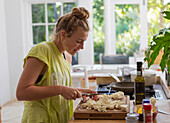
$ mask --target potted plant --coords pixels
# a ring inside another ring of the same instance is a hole
[[[153,65],[156,58],[159,54],[160,51],[163,50],[163,53],[160,64],[159,65],[161,68],[162,72],[164,72],[164,70],[167,70],[167,74],[169,74],[170,76],[170,28],[165,28],[161,30],[160,30],[158,34],[154,35],[152,40],[150,44],[148,49],[145,52],[146,58],[145,56],[144,61],[147,61],[148,63],[148,67],[149,69],[151,65]],[[168,3],[167,8],[167,10],[162,12],[164,14],[164,18],[170,20],[170,8],[168,8],[168,5],[170,5],[170,3]],[[170,82],[169,83],[170,85]]]

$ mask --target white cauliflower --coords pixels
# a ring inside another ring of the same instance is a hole
[[[127,112],[128,112],[128,105],[120,105],[121,110]]]
[[[119,100],[124,98],[124,92],[120,91],[111,95],[110,96],[111,98],[115,100]]]
[[[125,103],[120,100],[124,98],[124,93],[120,91],[118,92],[111,95],[99,95],[99,100],[97,101],[91,100],[93,99],[88,99],[86,103],[81,104],[82,107],[87,109],[89,110],[94,109],[100,112],[107,112],[107,109],[109,109],[113,110],[114,108],[119,109],[121,109],[123,111],[128,111],[128,106],[123,104]],[[115,100],[113,102],[113,99],[117,99]]]

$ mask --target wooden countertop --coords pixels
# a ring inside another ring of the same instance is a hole
[[[156,105],[158,106],[158,109],[165,111],[169,113],[170,113],[170,100],[159,100],[161,101],[157,101]],[[168,119],[169,120],[170,119],[170,115],[166,115],[161,113],[158,113],[158,114],[155,120],[157,121],[154,123],[169,123]]]
[[[68,122],[70,123],[124,123],[127,121],[123,120],[75,120],[73,119]],[[159,107],[157,108],[166,112],[170,113],[170,100],[159,100],[160,101],[157,101],[156,105]],[[166,115],[164,114],[158,113],[157,117],[154,119],[154,123],[169,123],[170,115]],[[142,123],[142,121],[138,122],[141,123]]]

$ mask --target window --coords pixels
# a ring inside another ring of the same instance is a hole
[[[47,41],[51,40],[51,36],[53,32],[57,19],[67,13],[71,12],[72,8],[77,6],[77,2],[68,0],[63,0],[61,1],[51,3],[47,2],[34,3],[34,2],[31,3],[32,25],[32,40],[34,45],[43,41]]]
[[[99,63],[99,54],[101,53],[105,55],[125,54],[129,56],[132,56],[134,52],[138,52],[140,48],[141,49],[147,47],[148,42],[147,35],[147,21],[146,17],[147,11],[147,1],[145,0],[97,0],[93,0],[93,28],[94,37],[93,35],[94,41],[94,53],[95,63]],[[142,42],[141,44],[140,46],[140,42]]]
[[[90,13],[92,13],[92,0],[23,0],[21,1],[22,5],[21,7],[23,11],[21,12],[22,18],[21,16],[22,21],[23,37],[23,55],[26,56],[31,48],[38,43],[42,41],[49,41],[50,39],[50,35],[52,34],[56,19],[56,18],[53,13],[54,13],[53,9],[57,9],[57,16],[60,12],[61,15],[60,16],[70,11],[71,11],[72,7],[84,7],[89,10]],[[79,64],[93,64],[94,62],[93,57],[94,59],[93,52],[93,42],[91,42],[93,39],[93,35],[91,30],[89,33],[89,34],[86,45],[86,48],[77,54],[76,58],[78,58],[79,59],[75,62]],[[41,13],[41,17],[42,19],[40,23],[40,21],[36,19],[36,23],[34,22],[33,21],[33,14],[32,12],[34,8],[37,5],[41,5],[37,8],[43,9],[41,10],[45,12],[36,11]],[[89,24],[92,31],[92,16],[90,16],[89,20]],[[56,6],[60,6],[60,9],[56,7],[53,7],[49,8],[49,7],[51,4]],[[88,58],[89,60],[87,61],[86,59]],[[52,14],[51,16],[48,14]],[[37,37],[37,41],[35,40]],[[89,52],[91,53],[86,53]],[[61,2],[61,6],[60,4]]]
[[[116,36],[116,54],[125,54],[129,56],[133,56],[133,53],[139,51],[140,39],[140,26],[139,9],[139,5],[137,4],[122,4],[120,5],[115,5],[115,14]]]
[[[132,43],[130,48],[128,48],[132,50],[134,47],[134,51],[133,51],[127,55],[133,55],[133,52],[144,49],[148,46],[147,31],[147,17],[146,19],[147,11],[147,1],[145,0],[108,0],[110,1],[104,0],[104,6],[108,6],[104,8],[105,10],[104,14],[105,36],[105,55],[113,55],[117,53],[119,54],[124,53],[128,53],[128,51],[122,51],[120,50],[123,46],[125,50],[129,50],[124,47],[127,47],[126,44],[128,42]],[[120,31],[129,31],[128,33],[123,33],[126,35],[122,35],[121,35]],[[126,21],[127,18],[129,22],[129,26],[124,26]],[[121,16],[123,11],[125,16],[119,17],[120,14]],[[123,40],[124,40],[124,44],[118,44]],[[130,35],[128,40],[128,38],[125,38],[127,34],[128,35]],[[121,20],[123,22],[120,24]],[[128,10],[126,9],[127,7],[128,9]],[[121,28],[120,30],[118,29]],[[131,30],[131,33],[129,33],[130,32]]]

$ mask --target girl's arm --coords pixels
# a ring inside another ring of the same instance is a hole
[[[64,98],[69,100],[72,99],[80,98],[81,96],[81,94],[77,89],[65,86],[60,85],[48,86],[36,86],[34,85],[38,77],[45,66],[46,64],[38,59],[33,57],[29,57],[26,62],[24,69],[19,80],[18,87],[17,85],[16,95],[17,99],[21,101],[22,100],[28,100],[26,101],[33,100],[37,100],[54,96],[58,95],[62,95]]]

